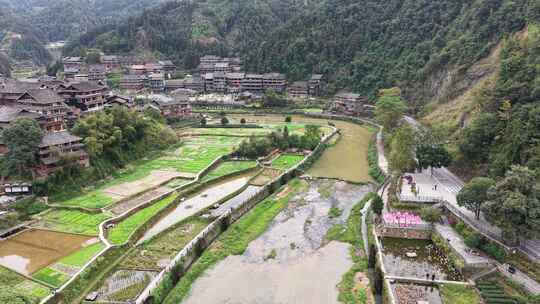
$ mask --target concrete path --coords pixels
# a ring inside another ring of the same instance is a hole
[[[534,295],[540,295],[540,284],[534,280],[518,269],[517,268],[514,274],[508,272],[508,264],[501,264],[497,263],[497,267],[501,274],[518,283],[522,285],[529,292]]]
[[[489,258],[477,255],[471,253],[471,249],[465,244],[462,238],[451,226],[447,226],[439,224],[435,224],[435,229],[449,244],[464,260],[467,265],[478,268],[488,266],[492,262]]]
[[[389,165],[387,160],[385,156],[384,148],[384,144],[382,136],[382,126],[376,136],[377,140],[376,145],[377,145],[378,163],[380,169],[382,170],[385,175],[389,175]]]

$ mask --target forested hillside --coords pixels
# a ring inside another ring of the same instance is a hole
[[[20,16],[24,16],[31,25],[42,30],[45,34],[44,38],[48,41],[52,41],[65,40],[72,37],[76,37],[96,27],[105,24],[112,24],[122,20],[129,16],[140,13],[145,9],[159,4],[162,0],[47,0],[0,0],[0,5],[10,10]]]
[[[46,65],[51,59],[49,52],[44,48],[43,37],[43,32],[37,30],[27,23],[25,19],[19,18],[7,11],[0,10],[0,48],[11,60],[30,60],[39,65]],[[9,65],[5,56],[0,56],[0,73],[8,74],[6,69]]]
[[[305,4],[311,1],[285,0],[209,0],[205,1],[181,1],[167,2],[156,8],[148,10],[139,16],[130,18],[123,24],[116,26],[104,26],[91,31],[66,47],[66,54],[77,54],[83,49],[89,47],[98,47],[108,52],[150,51],[173,59],[189,68],[195,67],[198,62],[198,57],[207,53],[222,55],[242,54],[257,47],[270,31],[283,25],[291,18],[300,14],[305,10]]]

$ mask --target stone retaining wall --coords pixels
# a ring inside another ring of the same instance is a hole
[[[430,240],[432,231],[429,229],[404,228],[385,227],[378,227],[377,230],[378,236],[396,238],[413,239]]]

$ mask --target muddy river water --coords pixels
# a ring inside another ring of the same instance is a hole
[[[356,124],[348,122],[334,120],[330,121],[341,131],[341,136],[337,143],[325,150],[321,157],[312,167],[308,172],[311,175],[316,177],[337,178],[348,181],[359,183],[372,181],[369,175],[369,167],[367,159],[368,146],[373,134],[371,131],[366,128]],[[249,123],[268,124],[284,124],[284,115],[272,115],[258,116],[251,114],[236,114],[231,116],[234,120],[239,120],[244,117]],[[292,123],[316,124],[327,127],[329,120],[324,119],[319,119],[296,115],[292,116]]]
[[[250,243],[243,255],[237,256],[230,256],[217,265],[195,282],[190,294],[183,303],[305,303],[320,304],[337,303],[338,290],[336,286],[341,280],[342,275],[351,267],[352,263],[349,254],[349,245],[337,242],[324,243],[326,232],[336,224],[345,222],[349,215],[351,209],[365,194],[371,190],[371,186],[361,186],[327,180],[318,180],[310,183],[308,188],[294,194],[288,205],[272,222],[267,231]],[[336,218],[329,217],[329,212],[332,207],[341,208],[342,214]]]

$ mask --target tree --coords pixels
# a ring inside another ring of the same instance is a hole
[[[37,155],[38,147],[43,137],[42,132],[38,124],[35,120],[27,118],[21,118],[16,120],[7,128],[2,132],[2,138],[8,150],[6,157],[6,163],[8,171],[11,174],[23,175],[27,170],[30,167],[37,165]]]
[[[477,220],[480,218],[480,213],[482,205],[488,200],[487,193],[490,188],[495,185],[495,181],[493,179],[485,177],[478,177],[473,179],[463,187],[457,196],[457,201],[459,205],[464,207],[474,212]]]
[[[381,215],[384,208],[384,203],[382,199],[379,195],[375,195],[372,201],[372,208],[374,213],[378,215]]]
[[[292,121],[292,117],[291,116],[287,116],[285,119],[286,124],[287,123],[291,123]]]
[[[381,90],[376,104],[375,116],[377,121],[385,128],[386,132],[389,132],[395,129],[398,125],[398,124],[406,109],[405,104],[400,96],[396,95],[394,91]]]
[[[92,52],[88,52],[86,56],[86,63],[91,64],[96,64],[100,63],[100,57],[101,57],[99,52],[93,51]]]
[[[266,90],[264,95],[263,98],[263,106],[268,108],[269,107],[284,107],[287,105],[287,101],[283,95],[279,94],[274,90],[273,89],[270,89]]]
[[[502,229],[504,237],[508,240],[517,243],[520,237],[538,237],[540,234],[540,185],[535,174],[535,172],[526,167],[515,165],[505,174],[505,177],[488,190],[487,196],[488,198],[487,202],[483,205],[482,209],[488,220]]]
[[[408,125],[404,125],[398,129],[397,129],[391,140],[391,150],[389,158],[390,167],[391,167],[393,171],[399,174],[405,173],[406,171],[414,168],[416,164],[415,159],[414,161],[415,134],[414,130]]]
[[[437,144],[420,144],[416,149],[416,157],[420,168],[425,169],[430,168],[431,174],[433,176],[433,168],[439,168],[449,166],[452,160],[451,156],[444,146]]]
[[[246,124],[246,119],[244,118],[243,117],[240,121],[241,124]]]
[[[226,125],[230,122],[229,121],[227,117],[222,117],[221,119],[221,123],[222,125]]]
[[[482,114],[472,122],[472,124],[464,130],[459,145],[459,149],[460,151],[466,159],[474,163],[482,162],[487,160],[490,147],[495,137],[498,133],[497,118],[494,114]]]
[[[442,214],[441,210],[435,207],[423,207],[420,211],[420,215],[422,219],[430,223],[434,223],[440,221],[440,219]]]

